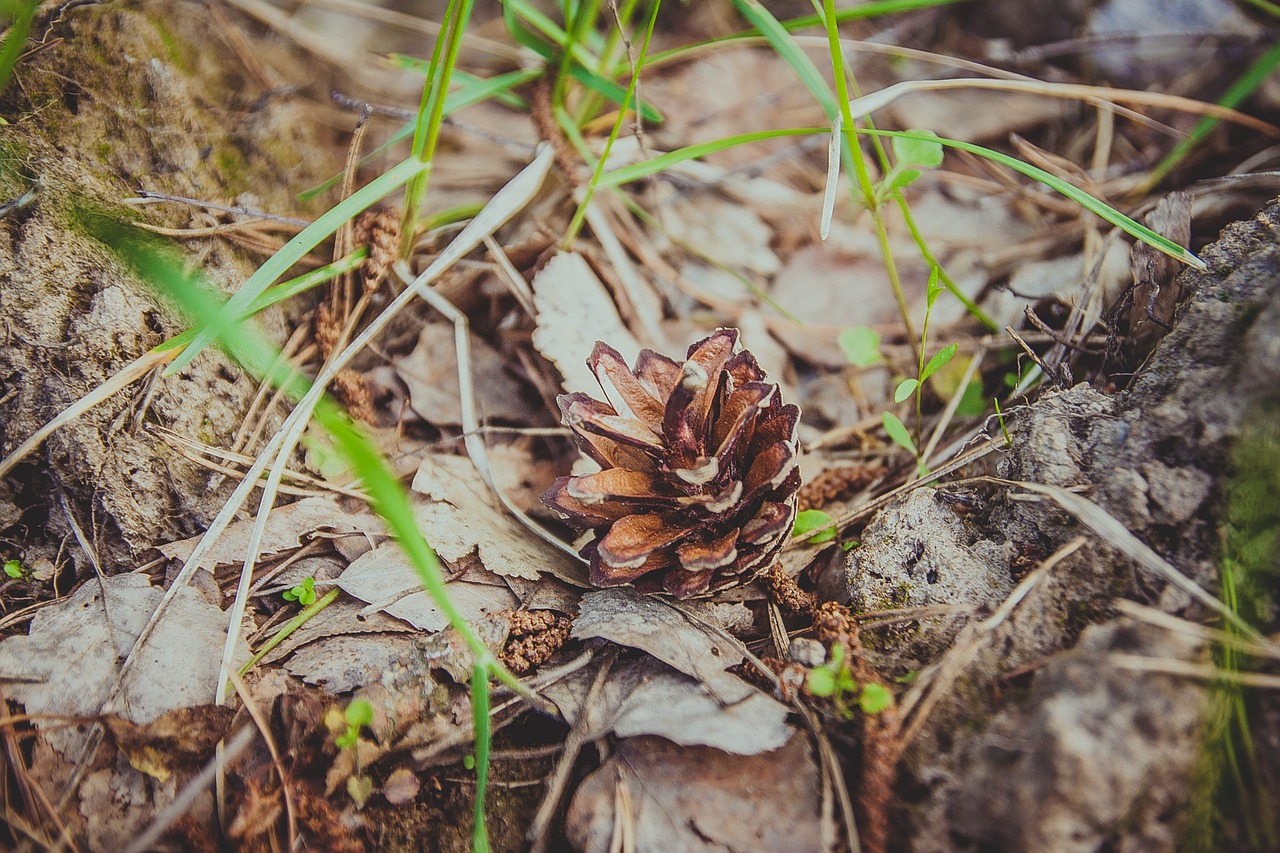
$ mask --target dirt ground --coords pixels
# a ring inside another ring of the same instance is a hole
[[[1280,108],[1272,71],[1164,182],[1141,182],[1214,101],[1268,56],[1268,14],[1244,3],[962,3],[849,23],[861,88],[977,72],[878,46],[903,46],[1052,81],[1143,93],[1108,103],[1021,91],[919,91],[875,113],[879,127],[916,128],[1010,152],[1109,201],[1197,254],[1202,271],[1145,248],[1044,186],[957,150],[909,185],[910,223],[892,205],[882,241],[865,211],[840,194],[828,238],[820,237],[827,136],[781,137],[719,151],[596,198],[577,241],[562,243],[590,173],[574,141],[556,128],[553,87],[534,80],[450,116],[431,175],[426,228],[396,267],[402,194],[392,194],[280,276],[290,280],[366,245],[371,259],[349,274],[258,313],[255,327],[309,377],[420,273],[447,252],[474,211],[543,163],[547,177],[432,285],[455,309],[413,301],[340,373],[332,388],[411,492],[414,519],[443,562],[449,599],[537,699],[494,685],[494,759],[484,794],[488,841],[496,850],[1263,850],[1279,848],[1280,706],[1276,689],[1280,374],[1280,187],[1270,169]],[[339,184],[308,194],[369,154],[349,177],[359,187],[399,162],[407,142],[380,149],[417,105],[423,78],[391,54],[427,55],[444,5],[142,1],[42,5],[0,110],[0,347],[0,691],[4,770],[0,846],[24,849],[474,850],[472,654],[369,506],[331,439],[313,424],[283,462],[285,487],[270,514],[256,500],[227,509],[250,465],[286,421],[290,404],[213,347],[170,376],[160,344],[190,326],[131,264],[85,229],[87,212],[156,230],[204,280],[230,295],[294,235],[351,192]],[[800,418],[786,443],[803,514],[836,535],[790,537],[763,577],[688,601],[593,582],[565,516],[544,504],[557,477],[586,474],[556,395],[601,389],[584,365],[600,340],[631,365],[645,348],[674,357],[730,326]],[[732,134],[828,122],[783,60],[760,42],[710,49],[646,70],[640,94],[664,119],[616,143],[619,165]],[[458,66],[481,77],[553,66],[511,41],[498,7],[478,6]],[[654,51],[744,30],[754,4],[719,2],[661,10]],[[917,375],[926,358],[953,342],[958,354],[915,397],[893,398],[899,381]],[[614,116],[602,106],[581,142],[597,155]],[[924,454],[915,460],[884,424],[894,411]],[[848,330],[874,332],[874,358],[858,360]],[[963,299],[928,294],[934,264]],[[809,4],[767,4],[779,19],[810,14]],[[121,385],[91,407],[84,400],[115,377]],[[815,672],[833,673],[835,692],[814,689]],[[804,48],[830,74],[818,38]]]

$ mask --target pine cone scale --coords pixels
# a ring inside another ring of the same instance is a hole
[[[682,364],[645,349],[630,369],[614,348],[598,343],[588,361],[607,403],[577,392],[558,398],[564,423],[572,429],[581,449],[605,470],[592,474],[559,478],[542,498],[574,528],[594,533],[581,553],[591,561],[591,582],[602,587],[630,583],[647,592],[662,589],[680,598],[703,594],[748,580],[774,557],[794,519],[799,478],[796,465],[798,408],[781,402],[777,386],[769,383],[753,356],[739,347],[737,330],[720,329],[690,348]]]

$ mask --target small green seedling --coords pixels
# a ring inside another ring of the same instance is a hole
[[[351,749],[355,771],[346,779],[346,790],[357,806],[362,807],[373,793],[373,784],[371,779],[362,773],[358,744],[361,730],[373,722],[373,708],[370,702],[362,698],[355,698],[349,704],[342,714],[347,728],[335,738],[335,743],[340,749]]]
[[[313,604],[317,598],[317,594],[314,589],[315,581],[315,577],[307,577],[301,583],[282,593],[282,597],[287,601],[296,601],[305,607]]]
[[[810,670],[808,677],[808,688],[813,695],[832,699],[840,714],[847,719],[852,718],[855,703],[864,714],[876,714],[886,709],[892,702],[892,694],[882,685],[874,683],[859,687],[845,663],[843,646],[837,645],[832,648],[831,660]]]
[[[897,137],[892,139],[892,146],[895,162],[893,166],[875,186],[875,193],[877,204],[882,203],[893,193],[906,187],[918,180],[922,173],[920,169],[914,167],[935,168],[943,162],[944,153],[942,144],[932,140],[937,138],[937,134],[927,130],[913,130],[910,132],[926,138]]]
[[[14,559],[5,561],[3,569],[6,576],[15,580],[24,580],[29,578],[31,574],[30,570],[22,564],[20,560]]]
[[[360,697],[352,700],[344,712],[344,718],[347,724],[346,730],[335,738],[335,744],[339,747],[345,749],[354,748],[358,740],[361,729],[371,724],[373,720],[373,708],[370,702]]]
[[[1001,410],[998,398],[993,398],[994,405],[997,418],[1006,443],[1006,447],[1011,448],[1013,443],[1007,427],[1004,415]]]
[[[938,371],[947,365],[957,353],[959,345],[951,344],[939,351],[926,363],[924,359],[929,323],[933,306],[944,289],[940,281],[940,270],[935,266],[931,271],[928,281],[925,317],[920,340],[920,358],[917,377],[904,379],[897,387],[894,394],[894,403],[902,403],[914,395],[916,404],[916,421],[918,430],[922,420],[922,394],[924,383]],[[921,477],[928,472],[919,450],[908,429],[898,417],[890,412],[884,412],[882,419],[887,434],[893,441],[916,457]]]
[[[884,362],[884,358],[880,350],[881,337],[877,331],[867,326],[857,326],[840,331],[838,342],[845,356],[851,365],[860,368],[867,368]]]
[[[818,531],[806,540],[809,544],[817,544],[833,540],[836,536],[836,527],[834,518],[824,511],[811,509],[800,512],[796,518],[792,533],[793,537],[803,536],[813,531]]]

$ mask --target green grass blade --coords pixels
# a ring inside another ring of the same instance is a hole
[[[1269,78],[1280,64],[1280,43],[1277,43],[1256,60],[1239,79],[1234,82],[1217,102],[1219,106],[1234,108],[1238,106]],[[1219,125],[1220,119],[1207,116],[1200,119],[1185,138],[1154,168],[1145,182],[1146,188],[1152,188],[1158,184],[1197,146]]]
[[[34,16],[40,4],[39,0],[13,0],[6,4],[8,20],[1,22],[9,24],[0,49],[0,93],[4,90],[21,54],[25,48]]]
[[[839,10],[835,14],[836,24],[873,17],[896,14],[966,2],[971,0],[874,0],[851,7]],[[761,37],[763,33],[759,29],[753,28],[691,44],[668,49],[651,55],[649,64],[660,64],[689,51],[701,50],[711,45],[742,39]],[[823,26],[823,17],[817,14],[779,21],[780,26],[789,32]]]
[[[752,132],[696,144],[663,154],[649,160],[603,173],[599,186],[617,186],[661,172],[675,165],[743,144],[775,138],[829,133],[828,127],[815,128],[787,128]]]
[[[1206,270],[1207,266],[1195,254],[1113,208],[1066,181],[1039,168],[1003,153],[970,143],[943,137],[928,137],[945,146],[968,152],[1007,166],[1046,185],[1134,237],[1181,262],[1200,270]],[[919,135],[910,132],[875,130],[859,128],[857,133],[893,137],[915,137]]]
[[[410,158],[428,165],[434,158],[444,115],[443,110],[464,34],[474,5],[474,0],[450,0],[445,16],[446,28],[437,39],[416,122]],[[401,257],[408,258],[417,235],[417,228],[430,174],[429,168],[415,174],[406,182],[404,207],[402,214],[399,252]]]
[[[834,16],[836,24],[873,17],[904,13],[923,9],[939,7],[965,2],[970,0],[875,0],[837,11]],[[824,25],[823,16],[815,15],[799,17],[781,23],[789,31]]]
[[[314,222],[293,238],[262,265],[198,332],[195,338],[165,371],[164,376],[172,375],[183,368],[217,337],[223,339],[250,305],[279,277],[344,223],[399,187],[429,166],[410,158],[398,164],[323,214]]]
[[[796,42],[788,30],[757,0],[734,0],[734,6],[743,16],[766,40],[772,48],[794,71],[805,86],[822,107],[829,120],[834,118],[837,111],[837,102],[821,73]]]
[[[504,19],[512,36],[519,43],[549,59],[550,53],[544,53],[547,47],[546,43],[529,36],[531,31],[520,25],[518,21],[526,22],[562,50],[568,50],[575,60],[584,67],[596,71],[600,71],[598,60],[582,43],[570,40],[565,30],[526,0],[503,0]]]
[[[368,254],[367,247],[361,247],[344,258],[272,287],[262,294],[250,305],[239,319],[241,323],[268,308],[311,289],[337,276],[354,271],[362,265]],[[154,347],[152,351],[164,351],[188,345],[195,337],[198,330],[191,329]]]
[[[490,849],[485,819],[484,804],[489,770],[491,742],[489,680],[489,666],[484,663],[478,663],[472,668],[471,687],[475,749],[475,766],[477,790],[474,805],[473,840],[472,847],[474,853],[489,853]]]

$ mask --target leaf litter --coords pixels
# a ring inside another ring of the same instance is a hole
[[[567,536],[536,496],[575,462],[554,410],[557,391],[602,391],[586,362],[601,339],[632,363],[643,345],[673,357],[718,326],[736,326],[761,357],[788,399],[804,406],[805,471],[876,470],[881,494],[913,477],[915,468],[875,427],[899,380],[918,373],[867,215],[857,204],[840,204],[829,243],[816,240],[821,146],[777,140],[712,155],[624,189],[626,203],[654,209],[649,223],[615,196],[589,207],[588,232],[559,252],[571,191],[553,185],[466,269],[435,280],[471,321],[471,375],[458,376],[454,329],[423,312],[408,314],[394,344],[355,363],[383,426],[376,440],[413,478],[415,516],[446,565],[448,594],[498,655],[517,639],[516,616],[539,612],[528,648],[550,649],[531,676],[551,715],[606,756],[573,790],[562,833],[577,849],[830,849],[837,834],[830,754],[856,768],[858,750],[876,745],[851,696],[820,702],[805,693],[805,667],[787,657],[789,634],[808,629],[803,596],[861,600],[841,571],[863,528],[843,523],[827,543],[787,543],[782,572],[803,584],[788,612],[767,579],[706,602],[669,603],[623,588],[583,593],[583,566],[530,533],[490,492],[488,472],[512,505]],[[259,570],[286,587],[313,576],[322,593],[335,573],[341,596],[295,631],[247,676],[285,745],[296,749],[295,780],[322,775],[334,806],[312,823],[369,830],[340,792],[355,780],[365,808],[400,815],[431,798],[469,748],[470,710],[463,690],[472,659],[377,518],[349,499],[325,496],[278,507],[267,520]],[[1077,378],[1102,376],[1096,352],[1159,342],[1184,296],[1164,256],[1136,248],[1131,271],[1116,261],[1127,249],[1081,211],[967,157],[951,154],[904,192],[934,255],[965,295],[1018,333],[1030,358],[1071,362]],[[198,697],[215,683],[220,607],[182,589],[132,680],[161,666],[168,684],[201,677],[162,700],[155,684],[126,682],[126,704],[103,720],[125,763],[86,771],[79,799],[95,845],[111,847],[145,820],[157,783],[190,776],[228,720]],[[892,62],[851,40],[849,56],[864,91],[896,97],[876,120],[1002,147],[1014,130],[1029,137],[1008,147],[1121,206],[1142,158],[1167,146],[1162,130],[1012,87],[1000,94],[890,87],[925,73],[918,50]],[[868,542],[898,541],[902,549],[862,549],[921,591],[901,602],[891,581],[880,584],[885,673],[900,676],[902,638],[944,622],[978,619],[1043,553],[992,542],[993,565],[973,566],[927,549],[973,551],[963,518],[987,500],[920,488],[881,517]],[[34,617],[29,635],[0,641],[7,696],[35,713],[95,716],[116,663],[161,593],[142,573],[106,576],[110,623],[72,609],[94,599],[95,579]],[[645,70],[645,88],[669,119],[616,161],[771,125],[823,124],[819,111],[776,56],[758,44]],[[486,161],[441,151],[436,203],[484,200],[529,153],[531,124],[489,102],[458,119],[485,128]],[[957,365],[985,352],[977,390],[991,397],[1027,375],[1017,353],[970,323],[960,303],[945,297],[932,317],[930,341],[961,344]],[[236,839],[264,839],[281,812],[271,768],[262,762],[232,772]],[[1116,0],[1059,33],[1041,16],[1041,42],[1088,53],[1076,31],[1124,37],[1124,20],[1145,20],[1142,2]],[[913,322],[920,328],[929,266],[895,212],[886,221]],[[219,569],[199,582],[221,606],[245,555],[252,520],[234,522],[202,562]],[[352,750],[336,750],[325,721],[352,694],[375,704],[375,721]],[[1180,505],[1179,524],[1196,524],[1199,501],[1177,496],[1177,466],[1167,459],[1140,469],[1160,507]],[[272,589],[254,599],[245,629],[256,649],[297,611]],[[71,778],[59,751],[80,736],[37,721],[37,779]],[[477,270],[502,252],[531,286],[535,315]],[[1150,224],[1181,242],[1209,237],[1179,199],[1160,204]],[[959,414],[932,459],[943,466],[977,434],[977,423]],[[876,494],[829,494],[814,503],[839,519],[859,518]],[[992,62],[1014,50],[1048,48],[965,33]],[[921,387],[926,422],[952,393],[939,375]],[[925,612],[955,588],[970,590],[964,612]],[[1119,49],[1104,52],[1117,79],[1142,73]],[[167,561],[187,562],[199,540],[158,545]],[[841,345],[854,327],[871,330],[854,365]],[[920,19],[979,28],[961,12],[919,11]],[[843,831],[875,825],[869,793]],[[470,429],[461,399],[474,391],[484,432]],[[44,663],[69,656],[92,663],[72,675]],[[894,529],[906,507],[917,511],[916,538]],[[486,475],[456,449],[487,447]],[[520,719],[511,704],[494,714],[498,727]],[[173,621],[193,635],[178,643],[163,628]],[[1254,33],[1236,9],[1231,35]],[[948,536],[925,537],[921,525],[943,523]],[[5,521],[22,517],[6,490]],[[53,550],[27,561],[52,566]],[[937,521],[939,504],[961,508]],[[413,413],[395,409],[407,392]],[[1079,77],[1066,63],[1052,75]],[[823,725],[800,728],[817,711]],[[1066,647],[1055,637],[1042,653]]]

